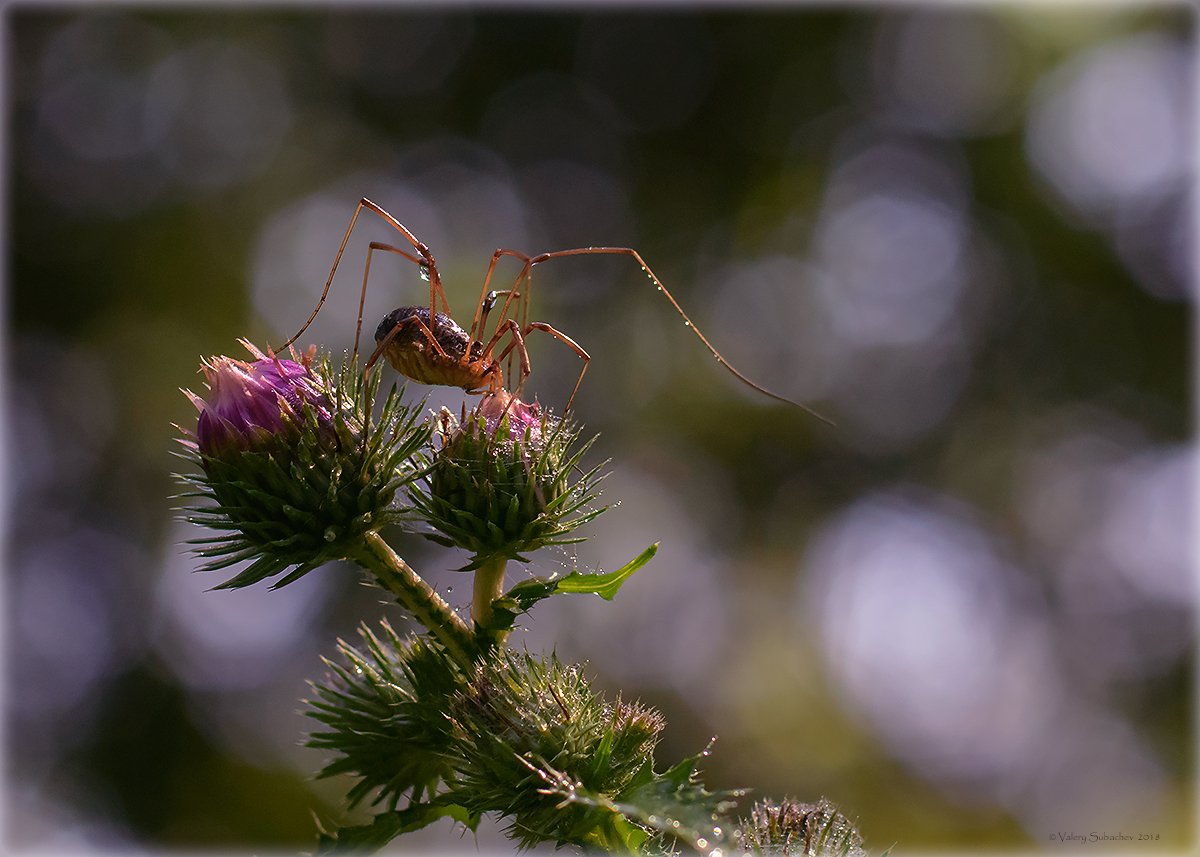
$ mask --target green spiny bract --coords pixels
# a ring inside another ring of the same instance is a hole
[[[404,407],[394,386],[377,421],[370,416],[379,384],[379,370],[364,378],[357,366],[345,361],[339,371],[332,371],[327,355],[315,361],[305,360],[305,388],[245,389],[235,391],[257,402],[257,410],[269,410],[271,418],[233,434],[238,442],[226,442],[230,432],[224,420],[220,443],[185,441],[187,455],[203,472],[181,478],[199,489],[185,496],[203,501],[187,508],[187,520],[221,532],[219,536],[191,541],[200,555],[211,558],[202,570],[222,569],[245,560],[253,560],[247,568],[217,588],[239,588],[294,569],[274,586],[287,585],[327,561],[347,557],[360,547],[362,536],[400,518],[392,504],[398,491],[416,477],[412,455],[429,441],[430,427],[418,418],[420,409]],[[252,349],[261,359],[250,365],[224,358],[214,359],[209,377],[212,389],[215,371],[230,363],[253,371],[265,362],[286,363],[294,376],[298,364],[264,356]],[[220,411],[220,402],[193,397],[204,417]],[[247,371],[230,370],[224,382],[235,384]]]
[[[445,714],[449,699],[466,686],[467,680],[458,666],[434,643],[422,636],[405,641],[384,621],[380,635],[365,627],[359,629],[366,647],[363,652],[340,640],[339,651],[346,665],[325,661],[331,672],[324,684],[314,683],[309,715],[328,728],[311,734],[308,746],[336,751],[341,755],[322,769],[321,777],[351,772],[359,778],[348,794],[351,807],[373,792],[378,792],[371,802],[395,811],[402,796],[409,792],[412,803],[433,795],[439,783],[449,778],[455,767],[449,752],[451,722]]]
[[[349,773],[359,777],[349,796],[354,804],[375,792],[372,803],[417,816],[427,807],[462,807],[462,819],[494,812],[508,820],[513,836],[528,846],[545,840],[595,845],[597,833],[619,823],[610,807],[567,803],[548,787],[547,771],[553,771],[556,782],[568,781],[587,794],[617,798],[653,768],[653,751],[664,723],[658,712],[620,699],[609,703],[592,690],[580,668],[507,650],[496,651],[467,674],[425,636],[402,641],[387,624],[379,634],[363,629],[364,649],[341,644],[342,665],[329,662],[331,672],[323,683],[315,684],[308,714],[326,727],[310,736],[309,745],[340,754],[322,770],[322,776]]]
[[[829,801],[822,799],[817,803],[802,803],[786,797],[780,804],[762,800],[753,806],[749,819],[744,820],[739,827],[736,836],[740,848],[765,857],[861,857],[864,853],[861,836],[850,821]]]
[[[523,409],[518,413],[488,414],[489,397],[460,424],[445,410],[440,417],[441,448],[433,454],[423,483],[409,489],[415,509],[438,532],[428,536],[441,544],[463,548],[475,554],[464,570],[473,570],[494,559],[526,560],[522,555],[548,545],[560,545],[580,541],[568,536],[575,528],[598,515],[604,508],[586,508],[595,500],[599,466],[583,473],[578,465],[592,442],[578,444],[578,433],[564,422],[538,414],[534,423],[529,416],[538,413],[534,407],[512,400]],[[573,472],[581,474],[572,482]]]
[[[603,807],[568,803],[548,789],[547,771],[553,771],[555,779],[568,780],[587,793],[615,798],[633,783],[637,774],[652,769],[654,748],[664,723],[659,712],[618,699],[610,704],[593,691],[579,666],[562,664],[554,657],[544,661],[530,655],[504,649],[479,665],[468,689],[451,700],[450,715],[454,722],[451,750],[462,763],[452,785],[453,799],[477,815],[496,811],[509,822],[510,835],[528,847],[544,840],[585,845],[602,843],[595,837],[612,823],[612,811]]]

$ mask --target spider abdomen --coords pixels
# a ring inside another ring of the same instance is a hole
[[[433,385],[457,386],[472,391],[488,385],[489,366],[482,361],[470,359],[475,356],[470,336],[449,316],[440,312],[435,313],[433,325],[429,324],[430,312],[428,307],[409,306],[396,309],[383,318],[375,333],[376,342],[381,344],[387,341],[382,353],[396,371],[418,382]]]

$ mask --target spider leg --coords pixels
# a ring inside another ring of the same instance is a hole
[[[367,286],[371,261],[372,253],[377,250],[385,251],[399,255],[418,265],[423,264],[420,258],[404,250],[384,243],[372,241],[368,244],[362,287],[360,293],[359,309],[357,318],[354,348],[353,354],[356,359],[358,357]]]
[[[510,341],[499,358],[494,362],[499,363],[506,356],[515,349],[519,357],[519,378],[514,397],[519,398],[525,381],[531,372],[531,366],[524,340],[524,336],[518,323],[512,319],[505,319],[503,329],[493,338],[498,338],[502,333],[507,332],[511,334]]]
[[[530,257],[518,251],[502,248],[496,250],[493,254],[486,273],[470,331],[471,338],[482,340],[484,336],[485,314],[482,309],[488,297],[490,284],[499,260],[506,256],[514,257],[523,263],[522,269],[512,288],[506,292],[496,292],[495,294],[506,294],[507,298],[501,308],[500,320],[497,325],[497,333],[502,326],[512,300],[520,300],[527,313],[528,299],[526,294],[520,292],[520,282],[528,276]]]
[[[519,324],[523,327],[528,324],[528,320],[532,281],[532,259],[526,254],[512,249],[500,248],[495,251],[489,264],[472,328],[472,335],[483,339],[487,315],[493,307],[489,304],[486,309],[482,309],[492,296],[502,294],[508,295],[500,310],[499,316],[491,342],[495,343],[506,328],[504,323],[507,318],[511,304],[516,301],[518,305],[515,315]],[[499,260],[507,256],[524,262],[511,289],[506,292],[489,292],[489,286]],[[510,353],[508,365],[505,370],[507,374],[512,375],[512,358]]]
[[[519,350],[522,370],[515,394],[519,398],[526,379],[531,371],[530,362],[525,348],[524,339],[533,329],[549,334],[565,344],[578,355],[583,362],[581,371],[564,409],[563,413],[564,417],[569,411],[591,360],[590,355],[570,337],[543,322],[530,322],[522,331],[511,318],[508,322],[513,334],[512,340],[497,359],[502,361],[515,346]]]
[[[631,257],[637,263],[658,292],[664,296],[683,319],[686,325],[723,367],[743,383],[762,394],[776,400],[798,407],[814,417],[831,426],[836,425],[831,420],[807,406],[777,394],[753,381],[729,363],[704,335],[692,321],[669,291],[636,250],[626,247],[585,247],[539,254],[529,259],[527,264],[530,268],[554,258],[583,255],[622,255]]]
[[[332,282],[354,227],[361,212],[366,209],[376,214],[402,235],[412,247],[417,258],[407,256],[429,272],[431,317],[433,319],[437,300],[440,296],[445,313],[449,315],[450,311],[441,282],[435,259],[427,245],[417,239],[411,231],[380,206],[364,196],[357,204],[339,247],[319,300],[308,318],[300,329],[276,350],[281,352],[302,336],[316,317],[328,297]]]
[[[478,312],[478,326],[481,330],[486,328],[487,319],[494,307],[497,299],[500,295],[510,296],[513,290],[489,291],[481,302]],[[497,336],[491,341],[494,345],[500,331],[498,329]],[[502,315],[499,325],[502,326],[504,320]],[[474,342],[474,337],[472,334],[472,339]]]

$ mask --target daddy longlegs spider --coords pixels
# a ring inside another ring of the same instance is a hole
[[[575,340],[544,322],[528,322],[528,307],[533,267],[552,259],[580,255],[622,255],[631,257],[718,362],[743,383],[767,397],[798,407],[829,425],[834,423],[809,407],[778,395],[751,380],[728,362],[696,326],[635,249],[624,247],[586,247],[543,253],[532,257],[511,249],[496,249],[491,258],[469,332],[452,319],[435,258],[427,245],[417,239],[411,231],[379,205],[363,197],[355,209],[318,302],[303,326],[276,350],[286,349],[304,334],[322,308],[357,219],[365,208],[379,216],[408,241],[411,250],[376,241],[369,242],[361,291],[353,354],[358,355],[372,253],[380,251],[396,254],[418,265],[429,284],[429,306],[403,306],[384,316],[375,333],[376,346],[367,363],[368,371],[382,355],[401,374],[420,383],[461,387],[469,393],[508,394],[501,364],[516,352],[520,375],[511,396],[519,399],[531,367],[524,339],[534,331],[545,332],[563,343],[582,360],[582,368],[563,413],[568,413],[592,358]],[[512,289],[489,290],[498,261],[508,255],[523,263]],[[487,322],[501,297],[500,312],[491,336],[485,339]],[[507,336],[507,342],[498,355],[494,352]],[[509,317],[512,310],[520,319]]]

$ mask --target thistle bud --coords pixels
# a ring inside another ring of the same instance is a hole
[[[328,359],[288,360],[265,354],[244,341],[254,360],[250,362],[216,356],[202,366],[209,393],[204,397],[185,391],[200,413],[196,430],[184,443],[190,459],[198,463],[203,474],[184,478],[199,489],[191,495],[208,501],[190,509],[188,519],[223,532],[215,538],[193,541],[201,555],[212,558],[205,569],[221,569],[250,558],[254,560],[246,569],[217,588],[238,588],[295,568],[275,586],[288,584],[324,562],[356,554],[365,536],[398,516],[391,506],[395,493],[415,475],[410,456],[428,441],[429,429],[416,419],[417,410],[402,407],[394,387],[377,423],[371,419],[378,372],[364,379],[355,366],[344,365],[339,373],[331,371]]]
[[[563,421],[550,418],[536,403],[528,404],[502,391],[487,395],[460,424],[448,411],[442,411],[438,433],[442,447],[432,455],[423,485],[414,485],[410,491],[415,508],[439,533],[429,536],[440,543],[469,550],[475,555],[464,570],[473,570],[492,560],[513,559],[525,561],[523,554],[547,545],[572,543],[580,540],[568,537],[573,529],[604,511],[587,507],[595,498],[599,466],[572,481],[571,477],[592,441],[577,445],[578,434]]]
[[[661,713],[634,702],[604,700],[578,665],[563,664],[553,655],[543,659],[509,650],[479,663],[469,686],[451,699],[448,712],[451,725],[449,751],[465,761],[455,775],[455,799],[475,814],[497,813],[511,821],[512,835],[524,849],[546,840],[592,846],[599,844],[587,834],[611,821],[612,806],[574,804],[548,785],[569,781],[578,792],[612,799],[625,793],[654,766],[654,750],[665,723]]]
[[[540,445],[542,438],[542,416],[540,406],[537,402],[528,404],[502,390],[484,396],[475,412],[484,421],[486,432],[494,437],[501,427],[501,423],[507,419],[509,434],[529,445]]]
[[[251,363],[223,356],[215,357],[201,367],[210,393],[207,399],[202,399],[189,391],[185,391],[200,412],[196,433],[199,451],[209,458],[230,450],[243,450],[269,443],[271,437],[301,424],[305,404],[310,406],[322,431],[332,426],[328,400],[317,386],[308,365],[276,357],[267,357],[247,343],[247,347],[258,359]]]
[[[751,854],[774,855],[781,857],[861,857],[865,854],[862,837],[849,820],[831,803],[823,798],[817,803],[802,803],[786,797],[782,802],[760,801],[753,806],[750,817],[740,825],[736,837],[740,847]]]

